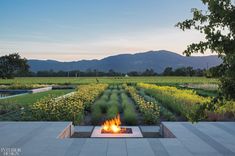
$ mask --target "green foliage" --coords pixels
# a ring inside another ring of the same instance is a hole
[[[100,106],[95,104],[95,105],[92,106],[91,120],[94,125],[97,125],[99,122],[100,124],[100,122],[102,118],[102,111],[100,107]]]
[[[7,102],[5,103],[1,103],[0,106],[0,115],[4,115],[11,112],[19,111],[22,107],[22,105],[11,103]]]
[[[107,102],[101,99],[100,99],[93,104],[96,106],[98,106],[102,113],[106,113],[108,108],[108,106]]]
[[[150,96],[146,94],[144,90],[142,89],[140,89],[139,93],[146,101],[151,102],[159,106],[160,108],[160,115],[163,119],[164,120],[170,121],[174,121],[176,120],[175,115],[161,104],[153,97]]]
[[[118,115],[119,111],[118,105],[117,105],[114,103],[112,104],[111,105],[108,109],[107,114],[107,118],[110,119],[114,118]]]
[[[173,68],[171,67],[166,67],[163,73],[164,76],[204,76],[205,74],[205,69],[193,69],[193,67],[189,67],[191,66],[187,67],[183,67],[177,68],[173,70]]]
[[[147,124],[156,124],[159,120],[160,114],[160,110],[159,106],[155,104],[152,102],[147,102],[144,98],[137,94],[137,92],[135,88],[130,86],[124,85],[123,85],[127,92],[129,93],[139,109],[140,112],[142,113],[144,121]]]
[[[79,86],[78,91],[74,94],[68,97],[57,99],[50,97],[39,101],[34,104],[31,109],[32,114],[31,114],[35,119],[40,120],[46,120],[50,121],[65,120],[73,121],[74,125],[80,123],[82,118],[83,118],[84,110],[91,107],[93,105],[91,105],[100,94],[107,88],[107,84],[89,84],[91,85],[87,85]]]
[[[222,106],[217,107],[216,112],[223,114],[229,114],[227,113],[231,114],[232,118],[235,119],[235,101],[225,101],[218,103]]]
[[[178,89],[175,87],[164,86],[160,86],[148,84],[139,83],[138,86],[144,88],[146,91],[157,99],[168,108],[172,111],[187,118],[189,121],[196,122],[205,118],[205,113],[204,109],[206,108],[207,104],[211,102],[211,98],[202,97],[196,94],[195,91],[191,90],[184,90]]]
[[[0,57],[0,77],[4,79],[15,78],[13,77],[17,74],[18,75],[23,73],[27,73],[29,68],[28,63],[27,65],[27,60],[25,58],[21,58],[19,54],[15,53],[16,54],[11,54],[3,56]]]
[[[231,99],[235,100],[235,78],[227,77],[222,77],[221,80],[221,90],[224,94],[226,98],[227,99]]]
[[[209,78],[214,77],[219,78],[220,76],[221,78],[225,70],[223,65],[221,63],[221,65],[213,67],[212,67],[208,70],[206,71],[205,76]]]
[[[197,52],[203,53],[209,49],[213,52],[216,52],[223,61],[223,69],[221,79],[221,89],[227,99],[235,99],[235,40],[235,7],[231,0],[201,0],[209,9],[206,11],[196,9],[192,9],[193,17],[192,19],[186,20],[182,22],[177,24],[178,27],[183,30],[190,29],[194,29],[199,31],[205,35],[205,41],[201,41],[198,43],[194,43],[188,46],[187,50],[184,51],[185,54],[189,56],[193,53],[199,53]]]
[[[32,114],[33,119],[47,121],[73,121],[75,125],[76,124],[80,123],[83,116],[84,106],[83,107],[83,102],[75,96],[70,96],[70,97],[59,99],[61,100],[57,100],[53,97],[48,97],[41,100],[35,103],[36,104],[32,106]]]
[[[105,93],[101,96],[100,100],[107,101],[108,101],[109,97],[109,94]]]
[[[99,81],[100,83],[113,84],[124,84],[122,83],[130,84],[141,83],[139,82],[148,83],[168,84],[172,84],[193,83],[219,83],[218,79],[213,78],[197,77],[174,76],[173,76],[151,76],[147,77],[119,77],[121,78],[113,77],[99,77]],[[12,84],[16,83],[21,84],[52,84],[50,85],[57,84],[62,84],[62,85],[66,83],[69,84],[80,84],[78,85],[96,83],[95,77],[17,77],[14,79],[0,79],[0,84]],[[108,89],[107,91],[108,93],[112,90]]]
[[[118,95],[116,90],[114,90],[110,97],[110,100],[113,101],[118,101]]]
[[[32,84],[24,84],[18,83],[14,83],[10,85],[2,85],[1,84],[0,89],[7,90],[11,89],[9,90],[20,89],[24,89],[22,90],[31,89],[40,88],[47,87],[47,85]]]
[[[136,125],[137,123],[137,114],[136,114],[134,106],[131,104],[129,100],[127,95],[124,92],[123,94],[122,92],[121,97],[123,112],[123,116],[124,120],[127,125]]]
[[[124,110],[124,120],[127,125],[136,125],[137,123],[137,114],[136,114],[134,109],[133,106],[129,105],[126,105],[125,109]]]

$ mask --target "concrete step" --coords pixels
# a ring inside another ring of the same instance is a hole
[[[94,126],[74,126],[74,134],[70,137],[73,138],[89,138],[91,135],[94,128]]]
[[[160,127],[158,126],[139,126],[141,130],[142,134],[144,138],[161,138],[162,137],[160,133]]]

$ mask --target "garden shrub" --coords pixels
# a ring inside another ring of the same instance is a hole
[[[187,118],[188,120],[193,121],[197,121],[202,119],[206,117],[205,116],[203,108],[209,103],[211,99],[197,95],[195,91],[191,90],[186,90],[178,89],[175,87],[164,86],[160,86],[149,84],[140,83],[139,82],[138,87],[144,88],[148,93],[152,95],[168,108],[172,111]]]
[[[91,120],[94,125],[98,124],[100,122],[102,118],[102,111],[99,105],[93,105],[92,107]]]
[[[127,125],[136,125],[137,123],[137,115],[133,107],[134,106],[128,105],[127,104],[124,110],[124,120]]]
[[[32,112],[33,117],[37,120],[54,121],[62,120],[63,121],[73,121],[75,125],[76,124],[80,123],[83,116],[83,112],[84,108],[83,106],[83,102],[75,97],[76,96],[70,96],[72,97],[63,98],[59,100],[54,99],[56,98],[48,97],[43,99],[35,103],[32,107],[33,114]]]
[[[149,102],[145,101],[145,99],[141,97],[141,96],[137,94],[137,92],[135,88],[131,86],[124,85],[124,87],[128,92],[137,105],[139,109],[139,111],[143,114],[144,122],[147,124],[156,124],[159,120],[160,114],[160,110],[159,106],[153,103],[154,102]]]
[[[107,118],[110,119],[114,118],[118,115],[119,111],[118,105],[114,104],[112,104],[108,109],[107,114]]]
[[[31,108],[32,117],[38,119],[36,120],[53,121],[73,121],[74,125],[80,123],[84,115],[84,110],[90,110],[91,105],[100,94],[106,89],[108,85],[106,84],[91,84],[89,85],[85,85],[79,86],[79,87],[76,92],[76,93],[68,97],[57,99],[53,97],[48,97],[41,100],[32,105]]]

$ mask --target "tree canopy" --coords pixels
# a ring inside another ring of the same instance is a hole
[[[187,48],[184,52],[188,57],[193,53],[203,53],[207,51],[207,50],[211,50],[212,52],[217,53],[219,57],[223,59],[223,67],[221,71],[221,90],[225,97],[231,99],[229,98],[235,99],[235,8],[234,3],[230,0],[200,0],[207,6],[208,10],[201,10],[194,8],[192,9],[193,17],[175,25],[184,31],[188,29],[194,29],[199,31],[205,35],[205,41],[201,41],[198,43],[193,43],[187,47]]]
[[[3,56],[0,57],[0,77],[4,79],[14,78],[15,75],[20,75],[22,73],[28,72],[29,67],[25,58],[21,58],[19,54],[15,53],[13,54],[11,54]]]

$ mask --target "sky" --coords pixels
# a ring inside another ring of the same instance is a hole
[[[185,32],[175,27],[176,23],[192,17],[191,8],[197,8],[205,10],[206,8],[201,2],[201,0],[0,0],[0,55],[18,52],[20,55],[29,59],[51,59],[63,61],[67,61],[89,59],[100,59],[108,56],[126,53],[132,53],[143,52],[153,50],[169,50],[181,54],[186,48],[188,44],[202,40],[204,36],[198,32],[191,30]],[[205,55],[211,55],[208,51]]]

